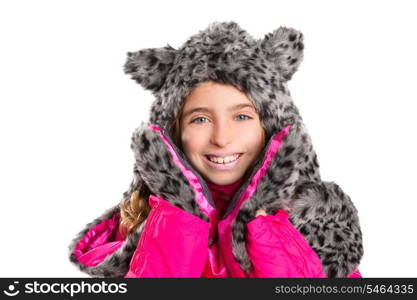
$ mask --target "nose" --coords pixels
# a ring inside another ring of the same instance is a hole
[[[233,138],[233,131],[230,123],[226,121],[220,121],[222,122],[217,122],[213,128],[213,130],[211,136],[211,143],[219,147],[219,148],[223,148],[232,142]]]

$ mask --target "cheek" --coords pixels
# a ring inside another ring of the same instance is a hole
[[[258,126],[250,126],[250,128],[245,128],[247,129],[243,130],[240,136],[242,137],[241,140],[246,142],[247,148],[251,150],[251,152],[256,153],[260,153],[263,149],[265,145],[264,139],[264,135],[262,127]]]
[[[205,135],[200,131],[190,129],[186,129],[182,131],[181,140],[184,151],[187,155],[195,153],[201,152],[202,148],[203,150],[206,143],[205,142]]]

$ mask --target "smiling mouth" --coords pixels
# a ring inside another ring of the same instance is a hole
[[[213,156],[209,155],[205,155],[208,160],[213,163],[215,163],[221,165],[226,165],[234,162],[240,158],[243,154],[241,153],[236,153],[236,154],[228,156],[222,157]]]

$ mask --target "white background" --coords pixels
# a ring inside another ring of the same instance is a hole
[[[293,27],[303,32],[305,39],[305,59],[289,85],[293,98],[301,113],[312,137],[319,160],[323,180],[337,182],[350,196],[358,209],[363,233],[365,253],[359,268],[365,277],[417,277],[416,204],[416,122],[417,22],[412,1],[231,1],[58,1],[15,1],[1,1],[0,8],[0,160],[0,277],[87,277],[68,262],[68,244],[82,228],[108,208],[118,203],[131,180],[133,160],[130,144],[131,133],[141,122],[147,120],[149,107],[153,97],[122,72],[126,52],[169,44],[177,48],[190,36],[214,21],[236,21],[253,36],[259,38],[281,26]]]

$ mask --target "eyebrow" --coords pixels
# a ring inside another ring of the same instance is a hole
[[[205,107],[199,107],[192,109],[184,113],[183,114],[182,118],[185,118],[191,114],[195,112],[210,112],[210,109],[209,109]],[[238,104],[229,108],[228,107],[228,111],[234,111],[245,108],[250,108],[254,110],[255,110],[254,106],[250,104],[242,103],[243,104]]]

